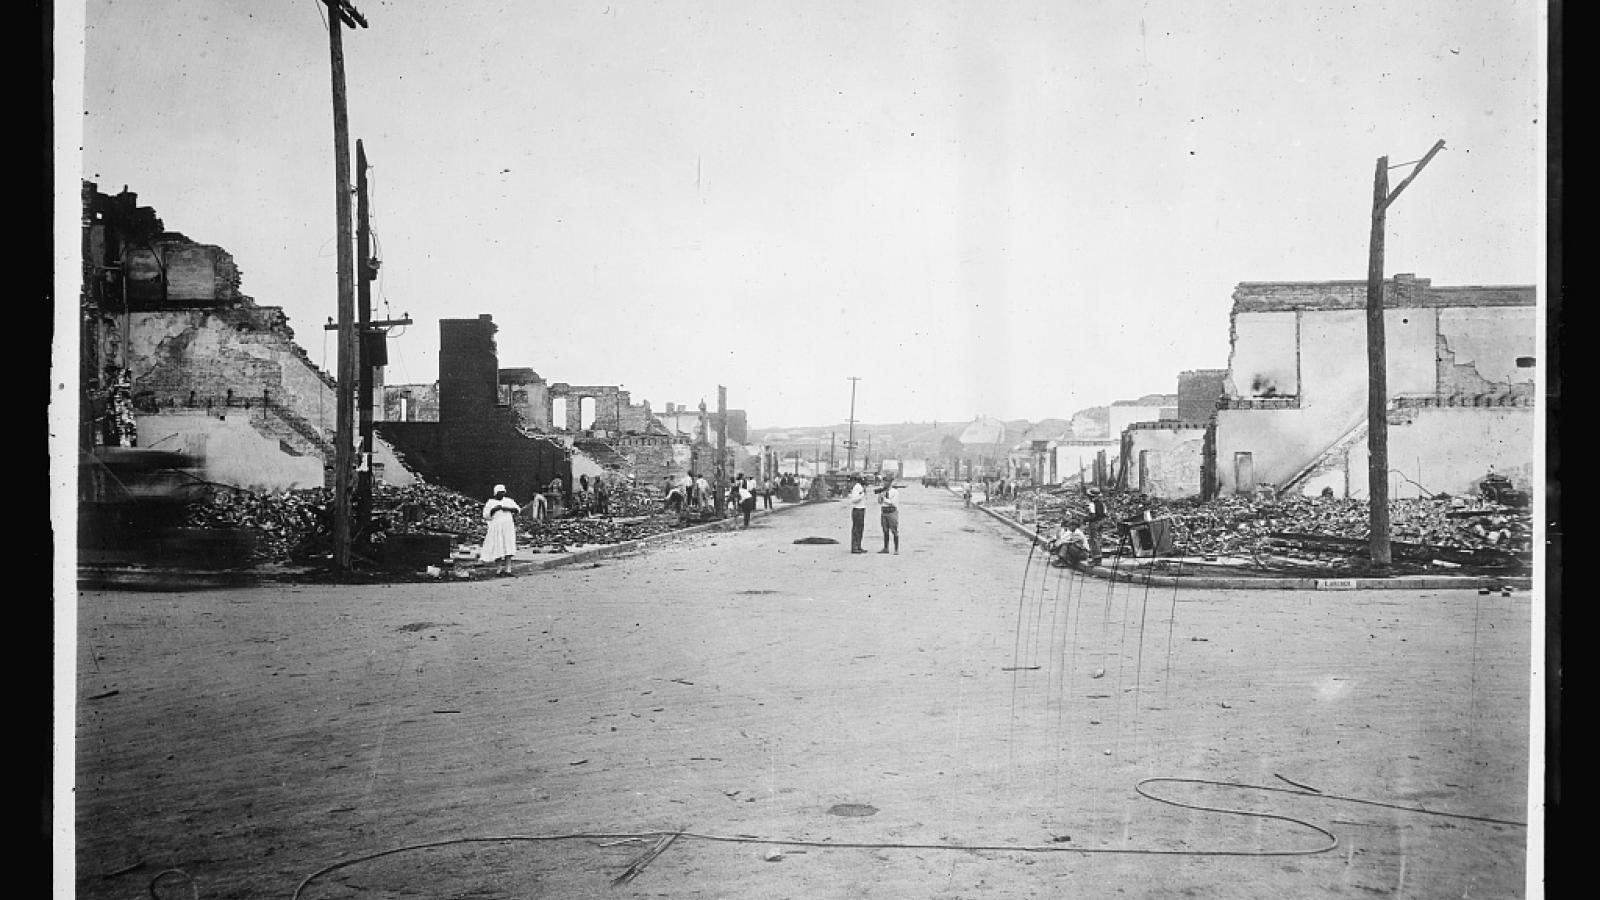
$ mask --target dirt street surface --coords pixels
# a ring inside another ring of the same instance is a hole
[[[631,555],[501,580],[363,587],[278,585],[183,593],[84,592],[78,612],[76,883],[79,898],[862,898],[1158,897],[1163,898],[1507,898],[1525,896],[1531,598],[1460,591],[1200,591],[1110,583],[1043,566],[1024,540],[946,491],[911,486],[903,493],[901,553],[880,555],[875,511],[869,514],[867,555],[849,553],[849,512],[841,502],[800,506],[738,530],[681,537]]]

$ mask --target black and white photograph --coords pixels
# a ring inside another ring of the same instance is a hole
[[[49,10],[54,272],[49,387],[53,642],[48,820],[53,896],[101,900],[651,898],[771,900],[1109,898],[1543,899],[1559,726],[1559,466],[1560,4],[1400,0],[788,0],[74,0]]]

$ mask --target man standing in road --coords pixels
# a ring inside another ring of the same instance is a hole
[[[899,492],[892,479],[878,489],[878,501],[880,505],[883,547],[878,553],[885,554],[890,553],[890,541],[892,535],[894,547],[893,551],[897,556],[899,547],[898,522],[898,514]]]
[[[863,480],[859,475],[852,475],[851,479],[852,485],[848,498],[851,504],[852,529],[851,534],[851,553],[867,553],[862,546],[864,531],[865,516],[867,504],[867,495]]]
[[[1087,492],[1088,496],[1089,513],[1087,517],[1088,530],[1087,535],[1089,553],[1096,564],[1100,561],[1102,555],[1100,535],[1101,524],[1107,517],[1107,505],[1098,487],[1090,487]]]

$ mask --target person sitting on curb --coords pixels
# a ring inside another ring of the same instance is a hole
[[[1056,559],[1055,565],[1081,569],[1090,552],[1089,542],[1078,519],[1070,517],[1063,520],[1054,536],[1046,542],[1046,548]]]

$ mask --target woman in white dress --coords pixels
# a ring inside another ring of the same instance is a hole
[[[507,497],[504,485],[498,484],[494,486],[494,497],[487,501],[482,512],[487,525],[487,532],[480,553],[480,559],[485,562],[494,562],[498,564],[497,575],[510,575],[509,564],[516,551],[516,531],[515,518],[521,507],[512,499]]]

